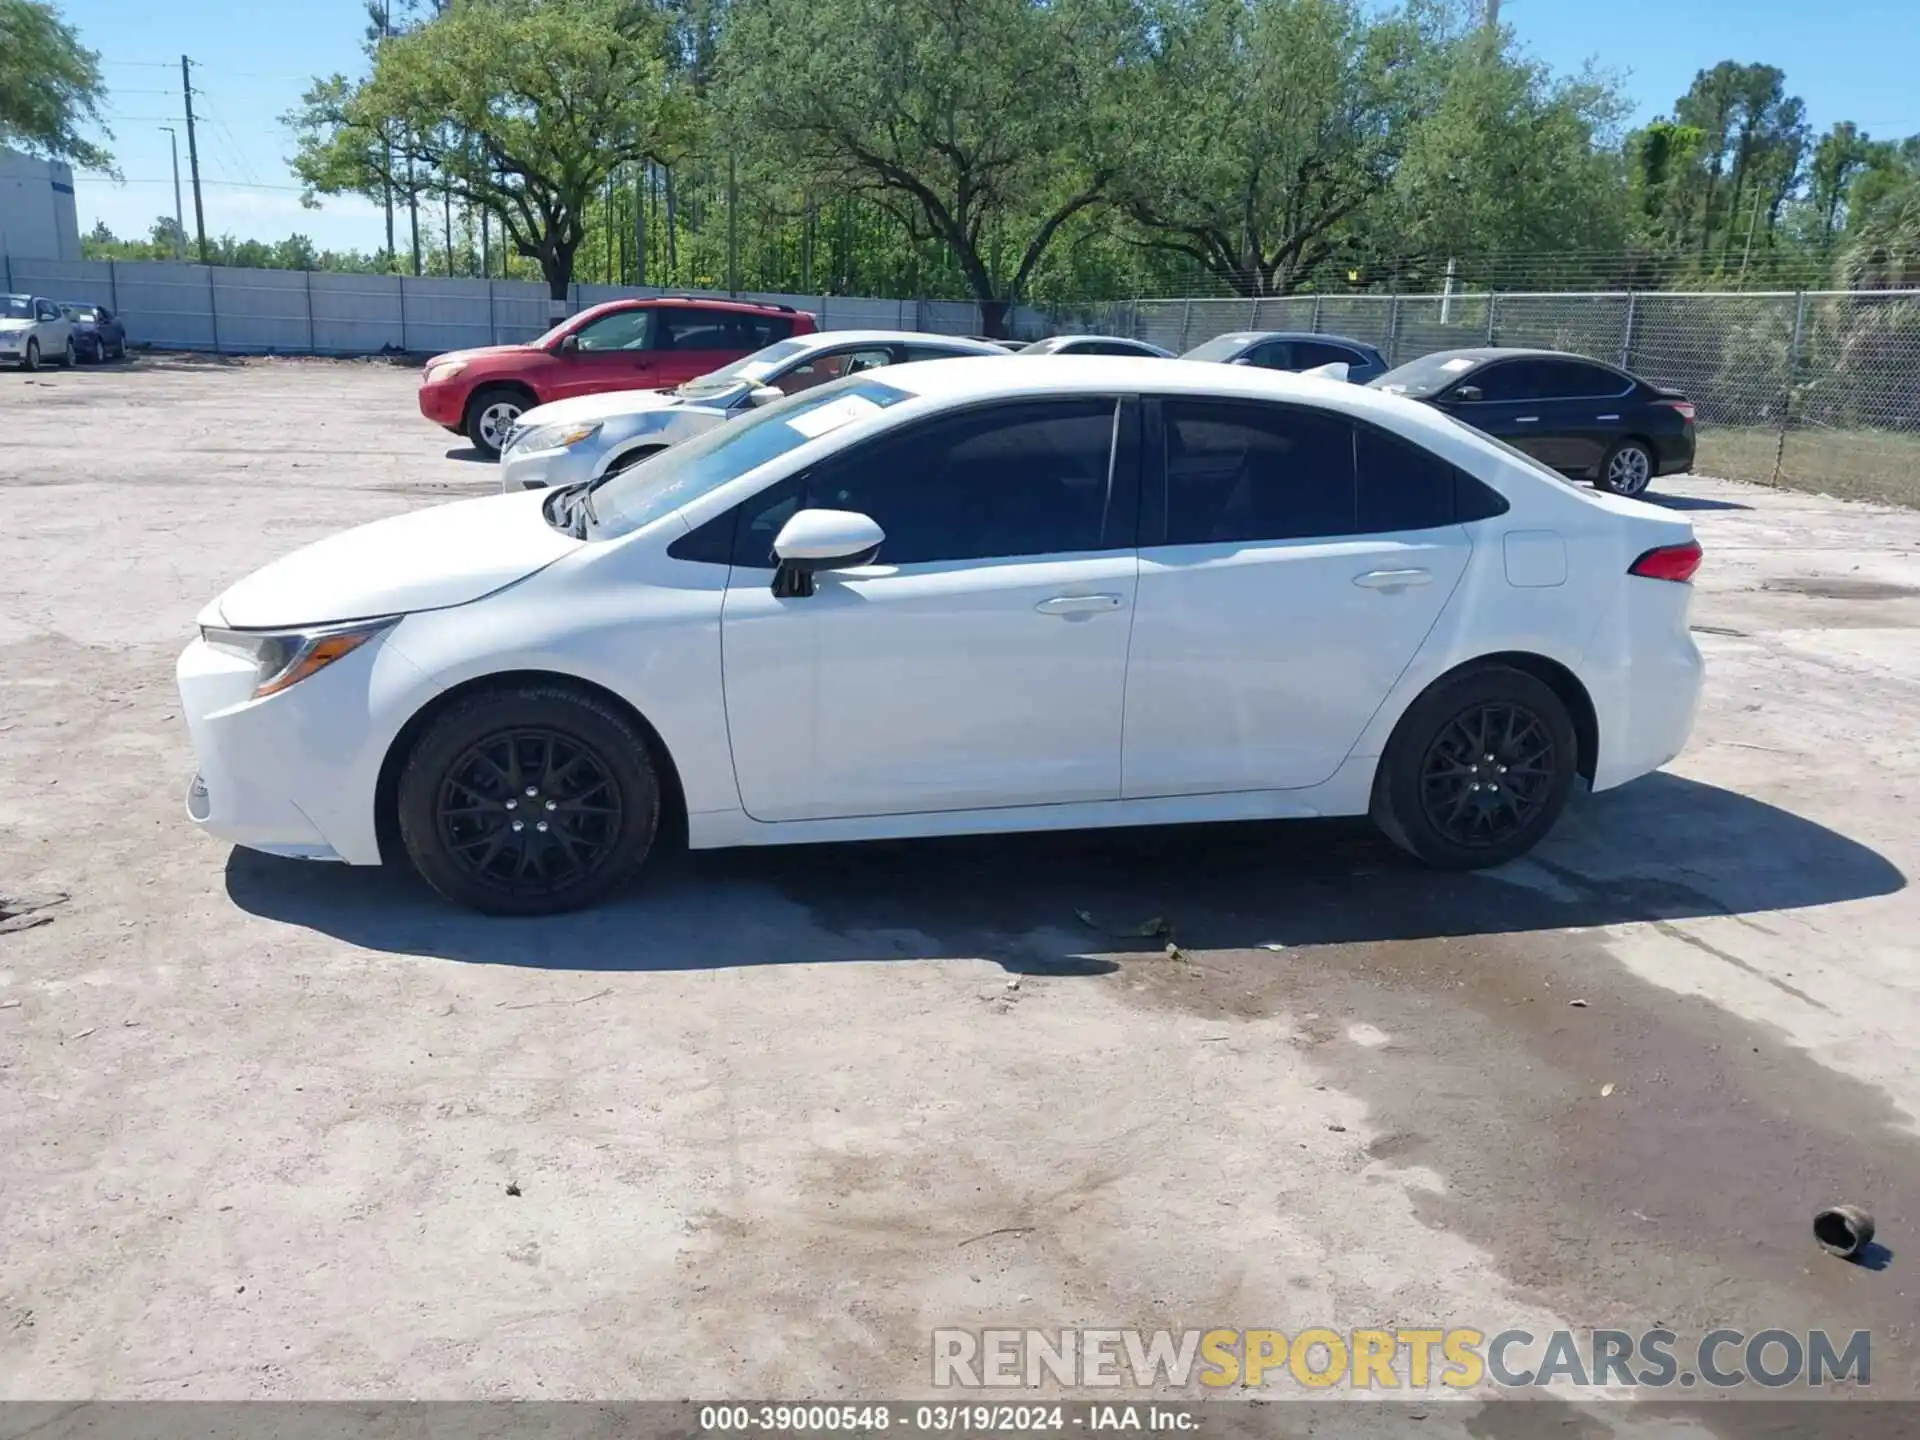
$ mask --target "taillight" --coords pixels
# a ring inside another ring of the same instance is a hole
[[[1655,403],[1675,410],[1685,421],[1692,423],[1696,417],[1696,408],[1694,403],[1688,400],[1678,399],[1665,399]]]
[[[1641,555],[1632,565],[1629,573],[1645,578],[1685,583],[1692,579],[1702,560],[1703,550],[1697,541],[1690,540],[1685,543],[1654,548]]]

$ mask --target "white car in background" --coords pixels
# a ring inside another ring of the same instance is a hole
[[[491,913],[542,913],[588,904],[629,879],[674,811],[694,848],[1285,817],[1370,815],[1396,844],[1437,868],[1491,866],[1523,854],[1549,831],[1579,780],[1604,791],[1666,763],[1687,741],[1703,679],[1687,616],[1700,548],[1683,516],[1578,486],[1426,405],[1369,389],[1247,367],[1111,358],[1038,357],[903,365],[787,396],[596,483],[458,502],[386,519],[306,546],[242,580],[206,608],[177,671],[198,765],[187,813],[217,838],[287,857],[412,864],[445,897]]]
[[[669,391],[616,391],[557,401],[524,412],[514,423],[499,459],[503,493],[589,481],[625,468],[672,445],[751,412],[756,407],[861,371],[933,359],[1005,355],[1003,348],[965,338],[911,332],[842,330],[810,334],[780,341]]]
[[[37,370],[42,363],[58,361],[71,369],[77,362],[71,322],[56,303],[44,297],[19,294],[0,294],[0,362],[12,362],[29,371]]]

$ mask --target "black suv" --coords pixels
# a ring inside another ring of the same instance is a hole
[[[1695,460],[1695,405],[1684,396],[1600,361],[1549,351],[1497,348],[1441,351],[1402,365],[1369,382],[1372,387],[1435,405],[1461,421],[1505,441],[1564,474],[1593,481],[1599,488],[1624,496],[1642,495],[1655,476],[1687,471]]]

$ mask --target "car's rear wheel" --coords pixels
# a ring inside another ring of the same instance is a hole
[[[1443,679],[1416,700],[1396,727],[1376,777],[1372,817],[1389,838],[1425,864],[1442,869],[1473,869],[1500,864],[1527,852],[1549,831],[1566,804],[1578,766],[1576,733],[1566,707],[1551,688],[1532,675],[1504,666],[1490,665]]]
[[[591,905],[633,874],[654,844],[661,791],[645,738],[625,716],[601,700],[557,686],[533,686],[478,694],[458,702],[434,721],[411,750],[397,787],[399,830],[405,849],[421,876],[446,899],[487,913],[524,915],[552,913]]]
[[[1613,494],[1636,498],[1647,490],[1654,475],[1655,461],[1650,449],[1639,440],[1624,440],[1612,447],[1601,464],[1599,475],[1599,487]]]
[[[487,454],[497,456],[504,445],[514,422],[528,408],[524,395],[513,389],[495,388],[479,391],[469,403],[466,421],[466,434],[475,447]]]
[[[37,339],[30,337],[27,342],[22,356],[22,368],[29,372],[37,371],[40,367],[41,359],[39,345]]]

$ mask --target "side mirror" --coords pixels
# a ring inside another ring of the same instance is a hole
[[[1454,390],[1445,400],[1454,403],[1470,403],[1482,401],[1484,397],[1481,388],[1473,385],[1463,385]]]
[[[1229,363],[1238,366],[1251,366],[1255,363],[1250,356],[1242,355],[1231,360]]]
[[[757,386],[750,391],[748,398],[750,404],[756,408],[764,406],[785,398],[784,392],[773,386]]]
[[[579,351],[580,347],[578,335],[571,333],[561,338],[558,347],[558,353],[569,356],[576,355]]]
[[[825,509],[807,509],[794,514],[781,529],[772,547],[778,563],[772,586],[772,594],[783,599],[813,595],[815,573],[850,568],[872,562],[885,538],[883,530],[868,516],[854,512]]]

